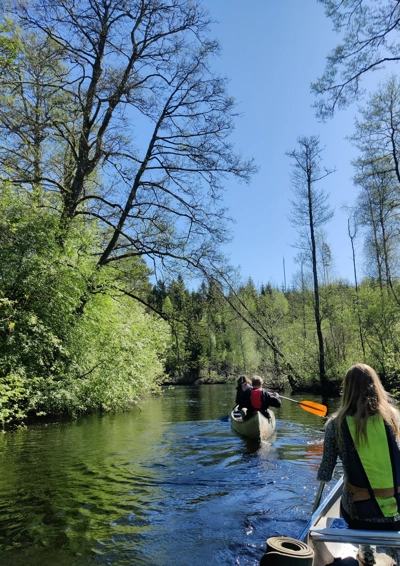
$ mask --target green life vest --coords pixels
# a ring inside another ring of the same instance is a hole
[[[393,489],[393,469],[387,434],[383,418],[379,415],[375,415],[367,420],[366,430],[368,442],[362,436],[356,444],[355,423],[355,418],[350,416],[346,417],[348,428],[356,450],[372,490],[387,489]],[[398,505],[395,497],[380,497],[375,494],[375,498],[381,510],[382,514],[386,517],[391,517],[398,514]]]

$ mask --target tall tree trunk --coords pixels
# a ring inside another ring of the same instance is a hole
[[[314,223],[313,212],[312,183],[311,176],[309,174],[308,181],[309,211],[310,232],[312,259],[313,285],[314,287],[314,310],[318,343],[318,353],[319,375],[322,388],[326,389],[325,354],[321,320],[320,305],[319,288],[317,268],[317,259]]]
[[[351,234],[350,223],[350,218],[348,221],[348,232],[351,243],[352,250],[353,266],[355,284],[356,294],[356,298],[357,314],[359,326],[359,333],[360,339],[363,355],[363,360],[365,360],[365,348],[364,339],[359,308],[359,292],[357,275],[355,255],[354,241],[356,234],[356,227],[354,227],[354,235]]]

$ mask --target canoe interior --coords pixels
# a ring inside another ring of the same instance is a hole
[[[400,563],[397,554],[400,559],[400,533],[387,531],[369,531],[349,529],[343,519],[340,518],[340,498],[342,491],[343,482],[342,478],[317,509],[311,518],[310,522],[298,538],[313,548],[315,554],[314,566],[324,566],[333,562],[335,558],[357,557],[359,545],[370,545],[375,553],[375,565],[380,566],[389,566]]]
[[[230,414],[231,428],[241,435],[250,438],[257,438],[264,439],[270,437],[275,432],[276,422],[275,414],[269,409],[270,418],[268,419],[258,412],[254,416],[247,420],[243,420],[240,412],[235,408]]]

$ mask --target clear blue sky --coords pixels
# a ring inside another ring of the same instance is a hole
[[[336,172],[319,184],[330,193],[330,203],[335,209],[335,217],[325,228],[333,259],[335,276],[354,282],[351,247],[347,231],[347,212],[343,210],[343,205],[354,205],[356,193],[352,180],[353,173],[350,160],[355,157],[355,150],[345,138],[353,132],[354,120],[357,108],[353,106],[346,111],[338,112],[334,118],[325,124],[318,121],[311,106],[315,100],[309,87],[324,71],[326,56],[339,40],[324,12],[322,5],[315,0],[204,0],[204,4],[219,23],[213,26],[213,35],[219,39],[222,47],[222,56],[214,62],[215,68],[230,79],[230,93],[236,100],[242,116],[238,121],[232,141],[243,154],[254,158],[260,169],[249,186],[227,182],[225,202],[237,223],[232,227],[234,236],[232,243],[225,248],[232,264],[240,267],[244,281],[250,276],[257,285],[268,281],[279,286],[283,283],[283,258],[285,258],[286,280],[288,286],[297,268],[293,260],[298,250],[292,247],[297,235],[289,221],[291,192],[290,177],[290,160],[284,153],[297,147],[297,136],[320,135],[321,145],[326,147],[322,155],[324,165],[336,168]],[[358,250],[359,277],[362,273],[361,249]]]

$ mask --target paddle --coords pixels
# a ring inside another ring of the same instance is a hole
[[[319,486],[314,504],[312,511],[312,515],[314,513],[319,506],[321,502],[322,494],[324,489],[325,483],[321,481]]]
[[[324,405],[314,402],[307,400],[301,401],[297,401],[280,395],[280,398],[294,402],[300,404],[300,405],[304,410],[312,413],[316,415],[324,418],[327,412],[327,407]]]
[[[219,418],[218,420],[222,422],[227,422],[229,421],[229,417],[230,413],[227,415],[225,415]],[[230,412],[236,408],[236,406],[230,411]]]
[[[312,511],[312,515],[311,517],[303,529],[299,537],[299,540],[303,540],[307,537],[312,524],[313,515],[317,510],[321,502],[323,490],[324,490],[324,482],[320,482],[320,483],[314,503]]]

